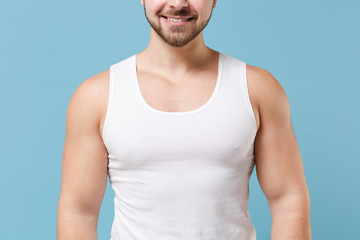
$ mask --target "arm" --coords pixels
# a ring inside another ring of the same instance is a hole
[[[61,188],[58,205],[57,226],[57,239],[61,240],[82,239],[92,240],[97,238],[97,228],[98,216],[102,200],[105,192],[107,180],[107,151],[104,145],[99,131],[100,115],[104,97],[104,79],[106,76],[104,72],[86,80],[76,90],[71,99],[68,106],[66,120],[66,134],[63,154]]]
[[[269,203],[272,219],[271,240],[311,240],[310,209],[310,198],[304,173],[300,151],[296,139],[291,122],[289,102],[285,92],[278,81],[273,76],[273,75],[264,69],[251,66],[248,76],[253,80],[251,87],[256,98],[256,103],[259,109],[260,125],[255,141],[255,158],[257,175],[260,186],[266,197]]]

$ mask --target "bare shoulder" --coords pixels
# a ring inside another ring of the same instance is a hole
[[[108,99],[109,79],[109,69],[106,70],[91,77],[83,81],[77,88],[71,98],[68,107],[68,116],[75,116],[78,114],[71,114],[71,112],[81,112],[88,117],[88,119],[99,128],[98,130],[100,131],[100,124],[105,113]]]
[[[274,113],[279,110],[286,114],[288,111],[288,99],[286,94],[283,88],[278,80],[274,77],[272,73],[265,69],[255,66],[247,64],[247,76],[250,99],[252,103],[257,120],[259,121],[258,126],[265,120],[267,115],[272,112]]]

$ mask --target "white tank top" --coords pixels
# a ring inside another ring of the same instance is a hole
[[[220,52],[217,84],[211,96],[205,104],[194,110],[183,112],[167,112],[158,110],[150,106],[144,99],[139,88],[136,70],[136,54],[115,64],[110,67],[110,80],[109,99],[102,135],[109,157],[108,172],[111,186],[114,191],[114,218],[111,231],[111,240],[256,240],[256,233],[248,212],[249,180],[254,167],[254,141],[257,131],[256,122],[248,94],[246,74],[246,63]]]

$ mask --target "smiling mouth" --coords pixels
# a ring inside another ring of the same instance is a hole
[[[161,16],[166,19],[167,19],[167,20],[175,23],[184,22],[190,21],[194,18],[192,17],[185,18],[177,17],[173,17]]]

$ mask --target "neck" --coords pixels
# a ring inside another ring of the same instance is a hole
[[[216,52],[206,46],[203,37],[202,31],[196,38],[186,45],[182,47],[174,47],[170,45],[165,42],[151,29],[150,40],[148,47],[143,51],[137,55],[137,59],[139,59],[149,67],[153,66],[158,69],[162,69],[162,71],[175,73],[179,73],[189,71],[189,70],[203,66],[210,62],[216,56]]]

